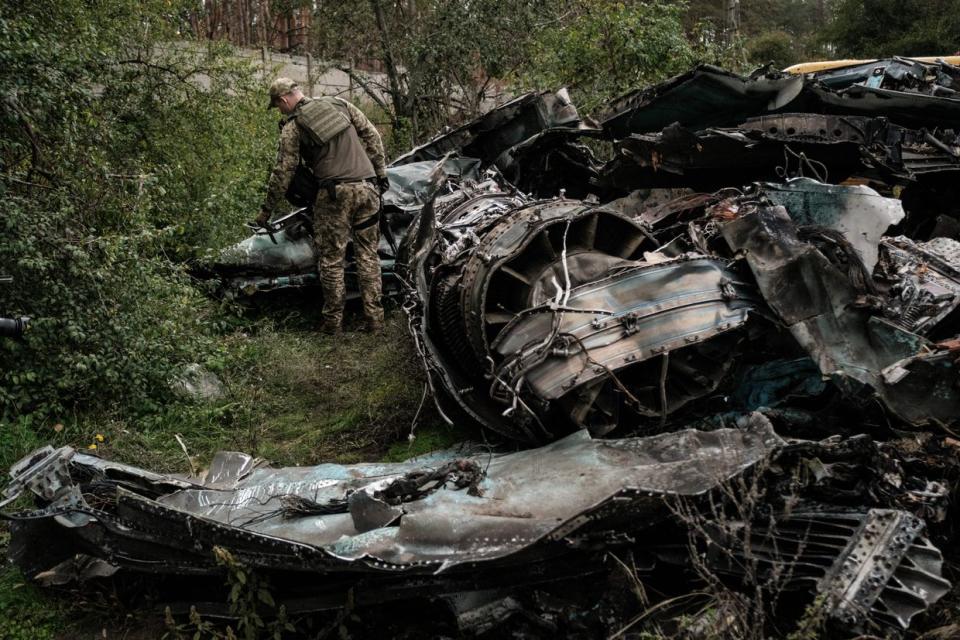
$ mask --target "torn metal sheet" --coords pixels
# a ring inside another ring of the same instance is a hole
[[[449,154],[481,159],[483,169],[496,162],[500,155],[515,145],[545,130],[557,127],[578,127],[581,119],[566,90],[562,89],[556,92],[529,93],[518,97],[492,110],[472,121],[441,134],[429,142],[412,150],[393,161],[390,165],[394,167],[414,162],[436,161]]]
[[[876,179],[893,184],[907,184],[925,176],[949,177],[960,172],[960,138],[954,130],[936,131],[908,129],[889,123],[886,118],[826,115],[813,113],[789,113],[749,118],[735,127],[692,130],[674,123],[655,133],[632,134],[617,143],[619,155],[597,171],[597,183],[605,189],[632,189],[656,186],[682,186],[712,190],[728,185],[804,176],[839,182],[851,176]]]
[[[212,548],[224,544],[250,566],[320,571],[355,571],[357,562],[368,572],[432,574],[510,559],[517,561],[571,538],[587,525],[594,529],[626,512],[662,513],[661,495],[696,496],[763,460],[781,442],[764,418],[743,419],[741,428],[702,432],[688,430],[645,438],[594,440],[583,430],[545,447],[509,454],[483,454],[463,457],[453,450],[397,464],[324,465],[302,468],[249,468],[249,460],[221,458],[221,465],[236,469],[203,482],[188,483],[123,465],[107,464],[68,448],[44,450],[25,459],[12,470],[7,499],[33,491],[47,506],[24,516],[33,525],[51,520],[62,523],[61,536],[78,541],[115,566],[142,571],[214,571]],[[50,550],[32,549],[40,557]],[[14,529],[15,537],[30,529]]]
[[[902,221],[905,215],[900,201],[882,196],[873,189],[864,185],[840,186],[829,185],[807,178],[796,178],[781,185],[766,184],[761,187],[760,193],[771,202],[782,206],[790,212],[791,219],[798,225],[813,225],[833,229],[841,233],[857,252],[868,272],[872,272],[877,262],[880,239],[890,227]]]
[[[779,110],[789,105],[794,108],[804,86],[804,77],[775,73],[746,77],[708,65],[701,65],[693,70],[654,86],[629,93],[611,103],[601,120],[604,131],[609,137],[624,138],[631,134],[659,131],[674,123],[695,129],[736,124],[749,117]]]
[[[429,176],[437,168],[437,161],[428,161],[414,162],[388,167],[387,173],[391,188],[382,195],[383,206],[387,209],[393,208],[404,211],[419,212],[428,197]],[[479,182],[482,178],[479,159],[467,157],[448,157],[443,162],[443,171],[455,182]]]
[[[930,355],[930,347],[923,338],[903,329],[858,302],[864,293],[813,245],[799,239],[797,226],[782,205],[759,208],[725,225],[721,231],[732,249],[743,253],[768,304],[817,364],[821,371],[843,387],[854,381],[872,389],[896,415],[913,424],[923,424],[931,421],[951,423],[960,418],[960,391],[954,383],[957,374],[948,357]],[[846,386],[846,393],[857,396],[856,386]],[[937,392],[930,396],[931,384]]]
[[[879,371],[901,357],[914,353],[908,345],[904,350],[895,349],[893,354],[877,353],[868,337],[869,313],[855,308],[854,303],[858,294],[847,278],[812,245],[799,239],[796,226],[783,206],[761,207],[725,225],[721,231],[732,249],[743,253],[767,302],[792,332],[802,346],[810,352],[824,375],[848,376],[865,384],[877,384]]]

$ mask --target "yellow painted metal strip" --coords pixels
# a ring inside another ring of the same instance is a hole
[[[782,70],[786,73],[795,74],[802,74],[818,72],[863,64],[880,60],[872,57],[872,59],[851,59],[827,61],[799,63]],[[928,63],[932,63],[941,59],[952,65],[960,65],[960,56],[925,56],[923,57],[911,57],[907,59]]]

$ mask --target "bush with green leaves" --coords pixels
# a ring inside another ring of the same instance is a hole
[[[27,413],[58,417],[79,409],[149,411],[169,399],[169,382],[186,362],[201,361],[214,349],[218,309],[189,283],[183,263],[243,235],[241,224],[256,210],[275,143],[275,122],[263,109],[263,82],[249,64],[231,56],[228,48],[215,43],[201,45],[183,40],[188,12],[196,3],[179,0],[117,0],[107,3],[65,0],[53,11],[41,3],[4,3],[0,11],[0,273],[14,276],[13,285],[0,285],[0,315],[33,317],[23,341],[0,340],[0,419]]]
[[[627,91],[641,87],[689,69],[701,56],[684,31],[683,20],[686,10],[685,4],[672,2],[625,2],[621,0],[597,0],[574,7],[571,15],[548,25],[536,35],[528,63],[520,70],[524,83],[532,87],[570,87],[573,99],[583,113],[591,113],[609,100]]]
[[[748,61],[757,67],[771,62],[775,68],[780,69],[785,68],[800,61],[796,39],[791,35],[783,31],[768,31],[747,40],[745,46]]]
[[[835,0],[832,20],[822,35],[825,41],[829,42],[840,56],[863,58],[874,56],[932,56],[955,55],[960,49],[960,0]]]

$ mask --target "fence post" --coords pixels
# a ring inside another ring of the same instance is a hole
[[[311,53],[306,53],[307,79],[308,96],[314,96],[313,77],[313,61]]]
[[[353,77],[354,65],[354,61],[352,57],[351,57],[348,63],[348,67],[349,71],[348,76],[348,99],[352,101],[354,96],[354,82]]]

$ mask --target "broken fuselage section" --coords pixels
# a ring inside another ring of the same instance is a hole
[[[543,447],[507,454],[465,449],[443,451],[400,463],[274,468],[241,453],[219,453],[203,477],[180,477],[154,473],[63,448],[42,448],[13,467],[0,509],[11,528],[10,557],[24,572],[48,584],[109,575],[119,571],[190,578],[177,584],[175,611],[195,609],[205,616],[230,616],[230,610],[213,596],[222,584],[221,550],[226,548],[234,561],[271,579],[273,597],[291,614],[342,608],[347,591],[354,606],[367,608],[371,629],[377,629],[379,606],[419,598],[448,603],[456,631],[467,636],[504,628],[505,621],[487,611],[510,598],[527,617],[549,614],[524,594],[566,598],[572,617],[539,629],[539,635],[610,634],[641,610],[628,603],[612,619],[598,614],[593,596],[615,600],[621,587],[607,582],[618,567],[611,557],[629,557],[643,576],[663,568],[681,577],[704,566],[736,583],[771,574],[783,576],[776,588],[802,604],[819,594],[826,618],[849,629],[902,629],[950,588],[941,575],[942,555],[925,537],[923,521],[903,508],[907,505],[937,507],[945,496],[929,490],[917,491],[890,472],[882,478],[870,463],[898,464],[896,456],[866,443],[784,443],[763,414],[741,414],[726,427],[708,431],[688,429],[654,436],[600,440],[582,430]],[[843,503],[852,496],[862,501],[867,494],[850,490],[852,476],[885,490],[883,503],[854,507]],[[751,476],[751,495],[736,498],[728,492],[743,475]],[[32,511],[12,510],[11,503],[31,496],[36,504]],[[819,474],[795,475],[815,460],[824,467]],[[841,498],[830,505],[809,498],[830,493]],[[594,587],[570,588],[589,576]],[[786,484],[797,502],[783,503]]]

